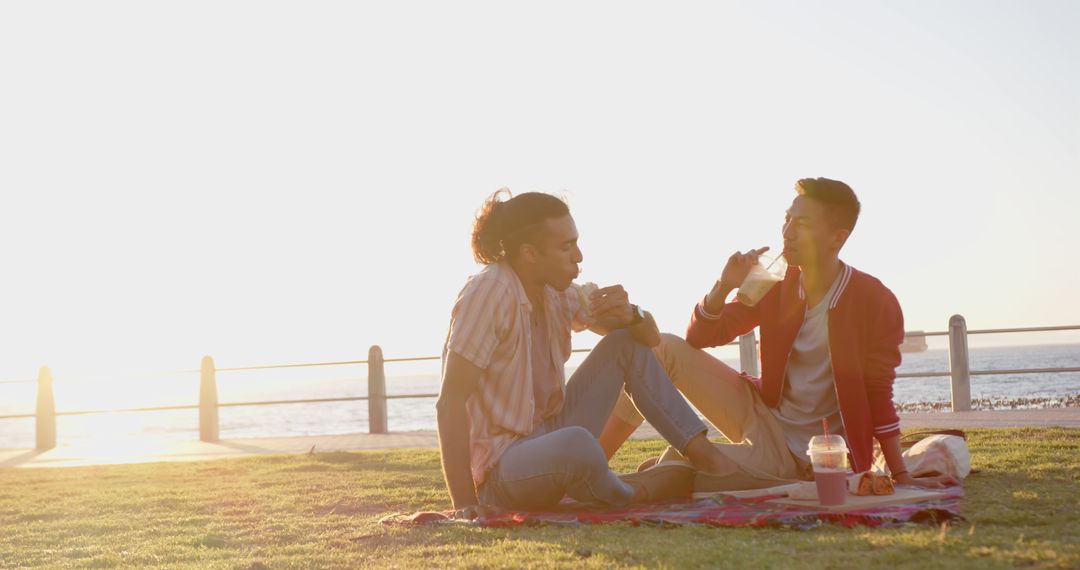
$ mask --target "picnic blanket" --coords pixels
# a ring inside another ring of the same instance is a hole
[[[615,509],[605,509],[565,499],[557,508],[544,512],[505,512],[471,521],[450,518],[450,512],[425,512],[389,515],[381,520],[383,524],[413,526],[445,524],[465,524],[489,527],[623,523],[661,526],[704,525],[722,527],[776,527],[807,529],[829,524],[851,527],[860,525],[870,527],[894,526],[911,523],[935,525],[963,520],[960,510],[962,487],[956,486],[945,490],[939,498],[924,502],[884,506],[840,513],[800,506],[771,503],[771,499],[782,498],[781,494],[739,499],[729,495],[716,495],[696,500],[666,501]]]

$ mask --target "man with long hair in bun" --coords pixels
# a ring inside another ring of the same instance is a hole
[[[616,505],[690,495],[695,468],[710,469],[723,460],[705,437],[706,427],[674,387],[651,349],[661,341],[653,316],[631,303],[623,286],[613,285],[582,296],[572,285],[582,261],[576,225],[565,202],[545,193],[526,193],[514,196],[505,188],[490,196],[477,215],[472,234],[472,254],[484,268],[466,282],[454,305],[442,360],[442,386],[437,405],[439,441],[445,479],[457,517],[474,518],[494,509],[542,509],[558,503],[566,495],[583,502]],[[688,462],[672,462],[630,475],[617,476],[608,468],[607,458],[597,439],[622,393],[627,394],[635,407]],[[563,368],[571,353],[571,333],[588,329],[604,337],[568,381]]]

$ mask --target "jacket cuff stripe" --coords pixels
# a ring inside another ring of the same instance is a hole
[[[715,315],[706,311],[705,306],[705,301],[704,299],[696,306],[699,315],[706,319],[711,320],[718,320],[720,317],[720,315]]]
[[[882,426],[876,427],[875,429],[875,433],[879,434],[888,432],[898,430],[900,426],[900,421],[894,423]]]

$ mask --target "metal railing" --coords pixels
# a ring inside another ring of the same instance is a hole
[[[971,371],[968,347],[968,335],[980,334],[1023,333],[1080,330],[1080,326],[1056,326],[968,330],[965,318],[960,315],[954,315],[950,318],[948,331],[922,333],[923,336],[948,336],[950,370],[943,371],[897,374],[897,378],[951,377],[951,402],[953,411],[971,411],[970,376],[1010,374],[1058,373],[1080,372],[1080,367],[1036,368],[1003,370],[987,370]],[[914,333],[906,333],[907,337]]]
[[[0,419],[35,418],[36,447],[41,450],[54,448],[56,444],[56,417],[112,413],[150,412],[198,409],[200,441],[219,442],[219,409],[225,407],[258,406],[363,401],[368,401],[369,434],[388,434],[387,401],[397,399],[434,398],[439,395],[433,393],[390,395],[386,393],[385,364],[442,360],[437,356],[386,359],[378,345],[370,347],[367,360],[362,360],[217,368],[212,357],[203,357],[199,370],[184,370],[172,374],[200,374],[199,404],[115,409],[56,412],[52,374],[48,367],[41,367],[37,380],[0,380],[0,384],[37,384],[37,413],[4,415]],[[368,369],[368,396],[235,402],[218,402],[216,373],[349,365],[366,365]],[[1080,367],[1038,368],[970,371],[967,339],[969,335],[1080,330],[1080,326],[1059,326],[968,330],[963,316],[955,315],[950,319],[948,331],[904,333],[906,338],[948,336],[950,370],[896,374],[898,379],[915,378],[951,377],[952,411],[967,411],[971,409],[970,377],[984,375],[1080,372]],[[759,375],[758,340],[752,331],[726,346],[738,346],[740,350],[740,368],[752,375]],[[592,349],[574,349],[572,353],[588,353]]]

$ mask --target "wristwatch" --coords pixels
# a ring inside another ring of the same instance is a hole
[[[632,310],[632,318],[630,322],[627,326],[633,326],[639,324],[645,320],[645,312],[640,306],[635,304],[631,304],[630,306]]]

